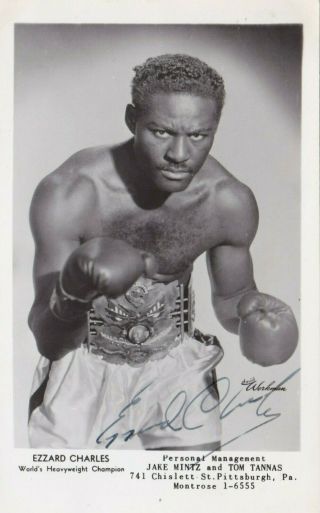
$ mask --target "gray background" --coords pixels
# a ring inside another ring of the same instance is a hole
[[[290,304],[299,320],[300,259],[300,107],[301,29],[297,26],[89,25],[17,25],[15,31],[14,205],[14,378],[15,446],[27,447],[26,423],[29,392],[33,373],[38,357],[35,343],[26,323],[33,296],[31,272],[34,248],[28,222],[28,210],[33,192],[40,179],[59,165],[74,152],[84,147],[117,143],[130,136],[124,122],[124,109],[130,98],[130,84],[133,66],[156,54],[180,52],[199,57],[218,70],[224,76],[227,92],[226,103],[212,153],[228,170],[252,188],[259,206],[261,224],[252,248],[256,280],[260,290],[277,296]],[[300,365],[298,351],[285,365],[264,369],[252,364],[241,355],[236,337],[223,330],[216,321],[210,303],[210,291],[203,256],[196,263],[194,277],[197,300],[197,325],[205,331],[217,334],[225,350],[225,357],[219,368],[219,376],[227,375],[232,379],[231,390],[235,393],[241,389],[241,379],[255,377],[259,381],[281,380]],[[287,392],[277,392],[267,404],[282,415],[278,420],[238,439],[227,449],[240,450],[297,450],[299,446],[299,381],[296,377],[289,383]],[[223,421],[224,441],[258,424],[251,404],[238,409]],[[249,399],[250,393],[241,395],[242,400]]]

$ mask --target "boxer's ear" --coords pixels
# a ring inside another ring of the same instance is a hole
[[[133,135],[134,134],[135,134],[136,123],[137,115],[137,110],[135,106],[131,104],[128,104],[126,108],[125,117],[125,121],[127,126]]]

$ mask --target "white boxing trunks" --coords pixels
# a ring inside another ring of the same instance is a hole
[[[59,360],[51,362],[42,356],[35,373],[30,404],[29,437],[31,448],[109,449],[152,449],[176,447],[187,447],[218,442],[221,436],[218,393],[215,381],[215,368],[224,354],[216,338],[202,335],[198,330],[192,330],[192,334],[182,333],[185,328],[183,316],[178,315],[179,323],[174,322],[174,330],[171,330],[176,310],[171,306],[168,311],[158,307],[168,303],[167,298],[169,294],[183,312],[185,304],[183,298],[173,294],[177,284],[162,285],[159,297],[159,287],[144,283],[146,293],[138,294],[132,288],[126,304],[124,299],[100,304],[89,316],[89,336],[85,343]],[[118,319],[126,313],[130,320]],[[188,319],[188,332],[191,327]]]

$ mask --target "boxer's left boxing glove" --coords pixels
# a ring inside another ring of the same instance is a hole
[[[297,347],[298,339],[298,327],[294,316],[290,307],[275,297],[255,291],[246,294],[240,301],[238,305],[238,314],[240,319],[239,332],[241,352],[252,362],[264,366],[269,366],[282,363],[289,359]]]

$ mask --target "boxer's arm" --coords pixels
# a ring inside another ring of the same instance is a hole
[[[217,318],[224,328],[233,333],[237,333],[239,326],[239,317],[237,311],[238,303],[245,294],[257,288],[254,279],[252,260],[249,249],[257,230],[258,224],[258,211],[255,199],[251,191],[245,186],[236,181],[221,191],[218,199],[222,226],[220,235],[221,243],[207,251],[207,263],[211,284],[213,305]]]
[[[84,340],[86,333],[86,313],[71,322],[66,322],[57,318],[51,311],[49,303],[60,272],[67,258],[80,245],[77,230],[78,223],[77,218],[78,207],[73,196],[67,202],[62,186],[49,176],[36,189],[32,202],[30,212],[30,222],[35,244],[35,255],[33,269],[33,274],[35,297],[29,316],[29,325],[35,337],[39,352],[46,357],[52,360],[60,358],[79,345],[79,341]],[[83,206],[79,197],[79,206]]]
[[[288,360],[294,352],[297,346],[299,333],[297,323],[291,308],[278,298],[257,291],[254,280],[252,263],[249,250],[250,245],[255,235],[258,223],[258,213],[253,194],[244,186],[236,182],[222,193],[221,224],[223,226],[222,243],[208,251],[208,265],[212,283],[213,303],[218,319],[227,330],[239,334],[240,347],[244,356],[254,363],[264,366],[280,364]]]
[[[80,244],[85,223],[94,206],[94,196],[90,196],[90,189],[87,182],[84,186],[77,184],[65,184],[66,180],[62,178],[63,183],[59,185],[50,176],[37,189],[31,207],[31,223],[36,249],[34,266],[35,300],[29,316],[29,324],[35,336],[40,353],[52,360],[60,358],[70,351],[80,346],[87,336],[87,313],[90,309],[94,299],[102,295],[117,297],[126,292],[141,275],[153,276],[157,269],[155,258],[150,254],[135,248],[123,241],[105,237],[95,237]]]
[[[209,274],[211,278],[212,290],[212,299],[214,310],[219,321],[225,329],[233,333],[238,333],[239,323],[239,317],[237,311],[237,307],[239,302],[244,295],[250,291],[256,290],[256,286],[253,275],[252,262],[249,249],[245,247],[235,247],[224,245],[208,251],[207,259]]]

